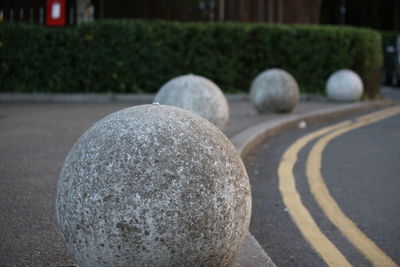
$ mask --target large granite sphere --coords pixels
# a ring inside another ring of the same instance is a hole
[[[248,178],[244,165],[232,144],[219,129],[204,119],[188,111],[176,107],[160,105],[144,105],[121,110],[106,117],[95,124],[80,137],[67,156],[59,178],[56,208],[58,221],[66,246],[80,266],[227,266],[239,251],[248,229],[251,210],[251,192]]]
[[[356,101],[360,99],[362,95],[363,91],[363,83],[361,79],[358,74],[351,70],[345,69],[334,72],[329,76],[326,86],[326,92],[329,98],[336,101]]]
[[[286,71],[279,69],[269,69],[259,74],[252,83],[250,91],[250,100],[259,113],[276,112],[288,112],[292,111],[299,101],[299,87],[295,79]]]
[[[208,79],[197,75],[190,74],[179,76],[170,80],[162,86],[156,95],[154,101],[162,104],[180,107],[201,116],[217,126],[220,130],[224,130],[227,126],[229,118],[229,108],[228,103],[222,91],[215,83]]]

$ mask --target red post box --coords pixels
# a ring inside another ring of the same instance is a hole
[[[64,26],[65,24],[65,0],[47,0],[46,19],[46,25],[51,26]]]

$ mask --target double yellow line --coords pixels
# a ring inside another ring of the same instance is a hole
[[[397,266],[395,262],[388,256],[371,240],[361,231],[357,227],[343,212],[330,194],[321,174],[321,169],[322,153],[330,141],[343,134],[350,131],[376,122],[400,113],[400,106],[396,106],[363,116],[353,121],[346,121],[327,127],[321,129],[304,136],[291,145],[284,153],[278,169],[279,181],[279,188],[283,197],[283,201],[288,209],[292,219],[295,223],[303,236],[313,248],[329,266],[352,266],[348,261],[336,247],[322,232],[307,209],[302,202],[301,197],[296,188],[295,177],[293,172],[297,159],[298,153],[310,142],[320,137],[311,150],[307,160],[306,173],[311,192],[320,207],[328,218],[355,247],[371,262],[373,266]]]

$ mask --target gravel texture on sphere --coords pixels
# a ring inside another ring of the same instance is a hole
[[[221,89],[212,81],[204,77],[196,75],[189,74],[176,77],[170,80],[162,86],[156,95],[154,101],[166,105],[176,106],[190,111],[206,119],[218,127],[222,131],[226,129],[229,119],[229,108],[228,103]]]
[[[108,116],[96,123],[80,137],[67,156],[59,178],[56,208],[58,221],[66,246],[80,266],[226,266],[232,261],[240,249],[248,229],[251,212],[251,191],[246,170],[237,152],[228,138],[216,127],[199,116],[177,107],[153,104],[124,109]]]
[[[326,87],[326,92],[328,96],[331,100],[340,101],[356,101],[360,99],[362,95],[363,91],[363,83],[361,79],[358,74],[351,70],[346,69],[342,69],[337,71],[330,75],[327,82]]]
[[[254,80],[250,89],[250,100],[255,108],[259,113],[276,112],[291,112],[299,101],[300,94],[299,91],[299,87],[295,79],[286,71],[279,69],[269,69],[259,74]]]

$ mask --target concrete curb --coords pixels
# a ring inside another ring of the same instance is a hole
[[[280,133],[296,126],[300,121],[315,122],[326,120],[332,120],[343,116],[348,115],[378,107],[384,106],[393,103],[393,101],[387,100],[375,100],[377,101],[364,102],[345,104],[339,107],[328,108],[321,110],[312,111],[301,115],[295,114],[290,114],[284,117],[270,120],[253,126],[237,134],[231,138],[232,143],[240,154],[242,160],[252,149],[266,138]]]
[[[243,245],[234,262],[229,267],[276,267],[276,266],[271,259],[265,252],[254,237],[249,233],[246,236],[245,241]]]
[[[315,122],[327,120],[331,120],[348,115],[391,104],[393,101],[383,100],[376,100],[378,101],[365,102],[346,104],[342,106],[309,112],[301,115],[294,114],[290,114],[284,117],[277,119],[273,119],[253,126],[232,137],[231,140],[236,149],[243,160],[251,150],[267,138],[288,130],[296,126],[300,121]],[[242,267],[253,266],[257,267],[261,266],[276,267],[275,263],[271,259],[258,242],[249,232],[238,256],[231,266],[234,267]]]

